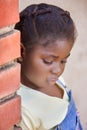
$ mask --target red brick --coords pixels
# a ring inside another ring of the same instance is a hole
[[[0,98],[2,98],[8,95],[14,93],[18,88],[19,90],[20,82],[20,65],[18,62],[17,64],[5,70],[1,71],[0,72]]]
[[[18,57],[20,57],[20,32],[15,30],[16,31],[12,31],[12,33],[7,35],[0,38],[0,65],[7,63],[7,62],[12,60]]]
[[[17,95],[16,97],[11,99],[7,101],[2,104],[0,104],[0,130],[7,130],[12,127],[12,126],[20,121],[21,117],[21,100],[20,96]]]
[[[19,1],[17,0],[0,0],[0,28],[13,24],[19,21]]]

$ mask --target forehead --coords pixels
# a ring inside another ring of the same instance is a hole
[[[68,55],[70,52],[73,45],[73,44],[65,40],[61,41],[57,40],[56,42],[48,44],[47,46],[44,46],[40,44],[35,45],[33,49],[32,50],[32,55],[45,55],[49,56],[50,55],[59,56],[63,57]]]

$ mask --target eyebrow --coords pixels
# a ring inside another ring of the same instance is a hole
[[[55,58],[59,58],[59,56],[51,55],[48,54],[48,56]],[[65,58],[64,56],[64,59],[69,57],[70,56],[70,52]]]

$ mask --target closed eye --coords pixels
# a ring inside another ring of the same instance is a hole
[[[67,60],[62,60],[61,63],[63,64],[67,63]]]
[[[51,61],[43,59],[43,62],[46,64],[50,65],[54,62],[52,61]]]

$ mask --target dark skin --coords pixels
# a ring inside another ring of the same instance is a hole
[[[33,47],[31,52],[28,52],[25,47],[24,50],[22,54],[23,61],[22,62],[21,80],[22,83],[27,86],[38,91],[40,91],[48,95],[57,97],[62,98],[63,98],[63,94],[64,92],[61,88],[56,85],[56,81],[61,74],[63,73],[68,56],[69,57],[71,49],[72,49],[73,43],[64,39],[62,40],[58,40],[54,43],[50,43],[50,44],[44,47],[43,45],[38,44]]]

